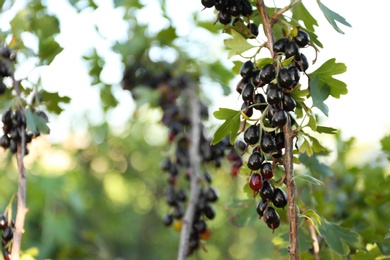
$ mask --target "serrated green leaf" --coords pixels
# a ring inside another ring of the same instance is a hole
[[[348,229],[342,227],[336,224],[328,222],[327,220],[323,219],[323,224],[319,226],[318,231],[330,248],[338,254],[344,256],[348,255],[350,251],[349,245],[356,245],[359,241],[359,235],[355,232]]]
[[[332,77],[333,75],[337,75],[346,72],[347,68],[344,63],[336,63],[334,58],[327,61],[323,64],[315,71],[309,74],[311,81],[314,77],[318,77],[318,86],[320,89],[323,85],[327,85],[330,91],[329,93],[332,97],[336,98],[340,98],[340,96],[348,93],[347,86],[345,83]]]
[[[307,123],[307,127],[308,126],[314,131],[316,131],[317,125],[316,119],[314,115],[312,114],[310,114],[309,117],[309,122]]]
[[[345,18],[334,12],[327,7],[318,0],[317,1],[319,7],[324,15],[328,21],[333,27],[336,31],[342,34],[344,34],[344,33],[338,26],[336,22],[338,22],[346,26],[351,27],[351,25],[347,22]]]
[[[240,125],[240,121],[241,111],[234,110],[225,108],[219,108],[219,110],[213,113],[215,117],[216,118],[220,120],[225,120],[225,122],[220,126],[219,127],[214,134],[212,142],[212,144],[215,144],[219,142],[228,135],[230,134],[230,142],[232,145],[237,137]]]
[[[381,146],[383,151],[390,153],[390,135],[384,137],[380,140]]]
[[[48,38],[40,39],[39,44],[39,51],[38,55],[40,59],[41,63],[47,65],[51,63],[54,59],[63,49],[54,39],[53,37],[46,37]]]
[[[42,97],[43,101],[45,104],[48,111],[56,114],[60,114],[63,110],[60,106],[61,103],[65,104],[70,102],[70,98],[66,96],[60,96],[58,93],[54,92],[53,93],[45,91],[42,91]]]
[[[338,129],[324,126],[317,126],[316,131],[319,133],[335,134],[339,133],[338,132]]]
[[[266,65],[271,64],[273,64],[274,60],[271,58],[263,58],[256,60],[256,63],[258,68],[262,68]]]
[[[322,224],[322,222],[321,218],[314,210],[310,209],[306,210],[299,215],[299,217],[304,217],[308,219],[314,227],[318,228],[318,226]]]
[[[327,116],[329,111],[328,107],[324,102],[328,97],[330,93],[330,89],[327,84],[319,84],[319,80],[317,76],[315,76],[311,78],[310,83],[310,92],[312,97],[313,103],[313,107],[317,107],[319,109]]]
[[[232,29],[231,34],[233,38],[224,40],[225,45],[230,49],[231,49],[228,54],[228,58],[231,58],[232,56],[241,54],[255,47],[257,47],[251,44],[238,32]]]
[[[312,136],[309,136],[310,140],[312,143],[312,148],[315,153],[318,153],[322,151],[327,151],[327,148],[322,145],[321,144],[318,139]]]
[[[306,138],[302,137],[303,138],[303,142],[302,143],[299,147],[299,152],[301,153],[305,153],[309,156],[312,156],[313,155],[313,151],[309,142]]]
[[[324,185],[325,184],[321,181],[317,179],[310,175],[302,174],[297,174],[299,175],[295,175],[293,179],[297,179],[300,180],[298,179],[304,180],[312,184],[320,186],[320,185]]]
[[[31,21],[31,28],[37,35],[42,40],[52,36],[60,32],[59,24],[59,20],[56,17],[52,16],[45,14],[47,15],[37,17],[37,18],[29,20]]]
[[[38,115],[33,111],[29,109],[26,109],[25,112],[27,127],[27,129],[33,132],[36,132],[38,129],[40,133],[47,134],[51,131],[50,130],[48,126],[44,118]]]

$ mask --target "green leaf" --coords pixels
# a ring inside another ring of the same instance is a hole
[[[227,47],[231,49],[228,54],[228,58],[230,58],[235,55],[244,53],[245,52],[255,47],[256,47],[249,43],[248,42],[241,34],[234,30],[231,30],[231,35],[234,37],[230,39],[225,39],[224,42],[226,46]]]
[[[345,83],[332,77],[333,75],[337,75],[346,72],[346,67],[344,63],[336,63],[334,58],[327,61],[323,64],[315,71],[309,74],[310,79],[317,77],[319,82],[313,87],[322,88],[326,84],[330,91],[329,93],[332,97],[336,98],[340,98],[340,96],[348,93],[348,91]],[[309,87],[312,88],[312,86]],[[309,90],[312,91],[312,89]]]
[[[298,180],[300,179],[308,182],[312,184],[320,186],[320,185],[324,185],[325,184],[321,181],[317,179],[310,175],[302,174],[297,174],[299,175],[295,175],[293,179],[298,179]]]
[[[36,113],[30,109],[26,109],[25,112],[26,117],[27,129],[33,132],[36,132],[38,129],[41,133],[45,134],[48,134],[50,130],[44,118],[43,118]]]
[[[381,146],[383,151],[390,153],[390,135],[384,137],[380,140]]]
[[[58,93],[54,92],[53,93],[45,91],[42,91],[42,97],[48,111],[56,114],[60,114],[63,110],[60,106],[61,103],[68,103],[70,102],[70,98],[66,96],[60,96]]]
[[[351,27],[351,25],[347,22],[345,18],[334,12],[327,7],[318,0],[317,2],[321,10],[328,21],[333,27],[336,31],[342,34],[344,34],[344,32],[338,27],[336,22],[338,22],[346,26]]]
[[[310,157],[306,154],[300,154],[299,157],[299,161],[308,168],[308,170],[311,174],[315,175],[320,174],[320,175],[325,177],[329,177],[333,176],[333,172],[332,171],[329,167],[328,165],[323,163],[318,160],[318,156],[312,156]]]
[[[310,91],[312,98],[313,102],[313,106],[318,108],[319,109],[327,116],[329,111],[328,107],[324,102],[328,97],[330,93],[330,89],[327,84],[319,84],[319,80],[317,76],[315,76],[310,78]]]
[[[338,129],[324,126],[319,126],[317,125],[316,131],[319,133],[335,134],[339,133],[338,132]]]
[[[308,136],[312,143],[312,148],[315,153],[318,153],[322,151],[327,151],[327,148],[322,145],[317,138],[316,138],[312,136]]]
[[[214,134],[214,136],[212,142],[213,145],[221,141],[225,137],[230,134],[230,143],[233,144],[238,134],[239,129],[240,125],[240,119],[241,111],[234,110],[225,108],[219,108],[219,110],[213,113],[215,117],[216,118],[220,120],[225,120],[225,122],[218,128]]]
[[[299,215],[299,217],[303,217],[307,219],[314,227],[318,228],[318,226],[322,224],[322,222],[321,218],[314,210],[310,209],[306,210]]]
[[[156,35],[156,39],[163,45],[171,46],[173,41],[174,40],[178,37],[176,33],[176,29],[174,27],[170,26],[167,28],[162,30]]]
[[[312,114],[310,114],[309,117],[309,122],[307,123],[307,127],[308,126],[314,131],[316,131],[317,125],[316,119],[314,115]]]
[[[31,19],[31,28],[37,35],[41,40],[43,40],[56,34],[60,32],[59,24],[59,20],[56,17],[48,15],[44,15],[44,16],[38,18]]]
[[[299,152],[301,153],[305,153],[309,156],[312,156],[313,155],[313,151],[309,142],[306,138],[302,137],[303,139],[303,141],[299,148]]]
[[[258,67],[258,68],[262,68],[266,65],[271,64],[275,61],[271,58],[263,58],[256,60],[256,63]]]
[[[318,231],[330,248],[338,254],[344,256],[348,255],[350,251],[349,245],[356,245],[359,241],[359,235],[355,232],[348,229],[342,227],[336,224],[328,222],[327,220],[323,219],[323,224],[319,226]]]
[[[63,49],[54,39],[53,37],[49,37],[44,39],[40,39],[39,44],[39,58],[41,59],[41,63],[47,65],[51,63],[54,59]]]

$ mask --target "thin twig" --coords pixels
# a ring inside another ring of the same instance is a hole
[[[313,241],[312,245],[313,247],[313,252],[315,259],[316,260],[320,260],[322,259],[319,253],[320,249],[318,240],[316,231],[314,226],[309,222],[308,223],[308,227],[310,235]]]
[[[189,149],[189,155],[191,171],[190,186],[190,196],[188,205],[184,216],[179,245],[178,260],[182,260],[186,259],[187,255],[190,236],[191,231],[193,223],[195,212],[198,203],[200,192],[200,188],[199,183],[201,179],[200,169],[200,165],[201,161],[199,153],[199,148],[201,129],[201,125],[200,110],[199,101],[197,97],[194,84],[187,89],[188,99],[190,102],[191,124],[191,133],[190,131],[191,139],[191,145]]]

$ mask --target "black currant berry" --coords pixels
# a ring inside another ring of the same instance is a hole
[[[164,191],[165,199],[166,203],[171,206],[173,206],[177,204],[176,197],[176,193],[174,187],[171,185],[170,185],[166,187]]]
[[[251,34],[249,38],[256,38],[258,36],[259,32],[258,26],[254,23],[250,23],[246,26],[250,29],[250,32]]]
[[[261,188],[262,190],[263,181],[261,175],[258,173],[252,173],[249,179],[249,185],[251,189],[255,192],[255,196],[256,195],[256,191],[257,193]]]
[[[280,188],[278,187],[274,189],[274,197],[272,199],[272,203],[273,203],[275,207],[280,208],[284,208],[287,204],[287,194]]]
[[[263,218],[268,227],[272,229],[273,230],[279,227],[280,223],[280,217],[279,215],[273,207],[269,206],[268,206],[264,212],[264,214]]]
[[[270,180],[273,176],[274,175],[273,172],[273,167],[271,163],[269,162],[264,162],[261,167],[260,172],[261,174],[263,179]]]
[[[278,40],[274,43],[273,47],[273,51],[276,53],[283,52],[285,51],[286,42],[287,44],[288,40],[287,38],[282,38]]]
[[[176,195],[176,200],[178,201],[185,202],[187,199],[187,195],[186,191],[182,188],[181,188],[177,190]]]
[[[215,0],[215,9],[219,11],[224,11],[226,10],[228,5],[226,4],[228,4],[227,1],[223,0]]]
[[[286,124],[288,115],[286,111],[281,109],[278,109],[278,111],[276,111],[272,118],[272,124],[274,127],[278,127],[281,128]]]
[[[275,135],[276,148],[279,149],[283,149],[284,147],[284,143],[285,139],[284,138],[284,133],[282,132],[280,132]]]
[[[278,75],[278,81],[279,85],[283,88],[290,88],[294,85],[295,81],[295,77],[293,73],[288,69],[286,68],[281,68]]]
[[[265,98],[263,94],[259,93],[256,93],[254,99],[254,104],[255,102],[256,106],[254,106],[254,109],[262,111],[264,111],[267,106]]]
[[[244,16],[248,16],[252,15],[253,11],[253,9],[252,4],[247,0],[245,0],[241,2],[242,6],[242,13],[240,13]]]
[[[210,8],[214,6],[215,4],[215,0],[201,0],[202,5],[206,8]]]
[[[213,188],[212,187],[208,187],[205,193],[206,199],[209,202],[216,202],[218,199],[218,195],[217,191]]]
[[[212,205],[208,204],[206,204],[203,210],[204,215],[209,219],[211,220],[215,218],[216,213],[214,207]]]
[[[249,60],[244,63],[243,64],[240,69],[240,74],[242,77],[242,78],[246,79],[250,78],[253,74],[255,68],[254,65],[252,61]]]
[[[294,85],[298,84],[300,79],[300,72],[297,66],[292,66],[287,69],[291,72],[290,73],[294,76],[295,83]]]
[[[289,57],[294,57],[295,60],[299,60],[300,58],[300,52],[298,44],[294,41],[288,41],[285,46],[285,52],[286,59],[291,58]]]
[[[242,96],[242,100],[246,103],[251,103],[253,101],[254,93],[254,89],[253,85],[249,82],[244,85],[241,95]]]
[[[256,209],[256,211],[261,219],[262,216],[263,218],[264,212],[268,206],[268,201],[263,199],[261,199],[258,203]]]
[[[164,214],[162,220],[163,224],[166,226],[170,226],[173,222],[174,219],[172,214]]]
[[[3,241],[7,241],[7,242],[11,240],[13,237],[13,228],[11,226],[7,226],[3,231],[2,237],[3,239]]]
[[[6,149],[9,148],[10,144],[10,139],[7,134],[5,134],[1,136],[0,139],[0,146]]]
[[[283,109],[286,111],[294,111],[295,107],[296,107],[296,103],[295,99],[291,96],[287,94],[284,94],[283,99]]]
[[[260,169],[261,166],[264,160],[264,156],[259,152],[257,151],[255,151],[249,156],[247,164],[248,168],[252,170],[256,170]]]
[[[232,19],[231,15],[228,12],[224,11],[219,11],[218,16],[218,21],[222,24],[226,25],[230,23]]]
[[[8,225],[8,220],[6,216],[2,215],[0,218],[0,230],[4,230]]]
[[[298,67],[299,70],[304,72],[308,69],[309,65],[307,58],[302,52],[300,56],[300,61],[297,63],[299,64]]]
[[[294,37],[294,40],[300,48],[306,47],[307,45],[310,41],[310,36],[305,31],[299,30],[297,36]]]
[[[180,203],[176,203],[178,204],[174,205],[173,210],[173,217],[176,219],[180,219],[184,216],[185,212],[184,206]]]
[[[200,219],[196,221],[195,221],[193,225],[194,228],[197,233],[202,233],[207,230],[207,224],[204,220]]]
[[[245,142],[250,145],[254,145],[258,143],[259,141],[260,136],[260,132],[259,125],[251,125],[245,130],[244,137]]]
[[[269,83],[274,79],[276,74],[274,66],[271,64],[267,64],[261,69],[260,78],[260,80],[264,83],[262,84],[267,84]]]
[[[261,139],[261,143],[260,144],[261,150],[265,153],[270,153],[276,150],[276,145],[275,138],[269,133],[265,132]]]
[[[262,183],[262,186],[259,192],[261,198],[264,199],[272,199],[274,196],[274,190],[273,188],[267,179],[264,179]]]
[[[283,93],[281,89],[276,85],[272,84],[269,84],[267,88],[267,102],[272,105],[277,104],[278,104],[282,101]]]
[[[253,107],[249,106],[252,104],[250,102],[246,103],[248,102],[243,102],[241,108],[241,112],[242,110],[247,117],[251,117],[253,114]]]
[[[240,5],[237,3],[232,3],[227,9],[230,15],[233,16],[239,16],[242,10]]]

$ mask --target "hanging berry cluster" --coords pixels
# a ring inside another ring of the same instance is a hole
[[[27,145],[35,138],[41,135],[41,132],[37,126],[35,129],[27,129],[27,122],[25,112],[22,105],[22,101],[16,99],[13,105],[2,114],[3,134],[0,138],[0,146],[11,151],[13,153],[17,153],[17,144],[23,141],[24,151],[24,155],[28,155],[29,151]],[[16,54],[6,47],[0,47],[1,60],[0,61],[0,95],[4,95],[8,91],[14,90],[16,84],[20,84],[14,79],[12,63],[16,60]],[[33,95],[30,110],[33,120],[40,120],[46,124],[48,121],[48,116],[43,110],[37,111],[33,108],[36,104],[42,102],[42,95]],[[12,79],[7,82],[12,82],[12,86],[8,86],[3,82],[7,79]],[[36,100],[38,96],[39,101]]]
[[[9,260],[11,255],[12,242],[14,226],[14,221],[9,221],[7,217],[5,215],[1,215],[0,218],[0,230],[2,230],[2,243],[3,255],[5,260]]]
[[[267,64],[260,68],[251,60],[246,61],[241,67],[240,71],[241,79],[237,85],[236,90],[241,95],[242,101],[241,109],[246,120],[255,123],[247,125],[243,132],[243,139],[250,148],[246,166],[250,169],[249,187],[254,191],[254,195],[260,194],[260,200],[256,209],[257,213],[272,230],[276,229],[280,223],[280,218],[275,208],[284,208],[287,204],[287,195],[280,187],[276,187],[277,181],[273,180],[276,167],[283,166],[284,137],[283,128],[287,121],[294,122],[294,118],[290,113],[295,110],[296,102],[290,94],[299,83],[301,73],[306,71],[308,63],[304,54],[300,52],[300,48],[306,47],[310,39],[307,33],[301,30],[295,30],[296,35],[279,39],[275,42],[273,49],[275,56],[273,63]]]

